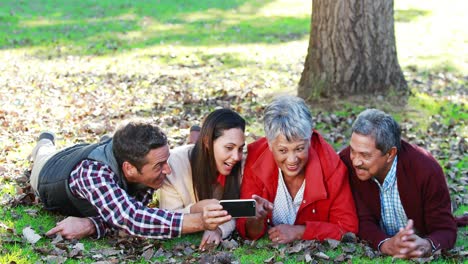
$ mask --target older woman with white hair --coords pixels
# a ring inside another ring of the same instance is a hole
[[[248,151],[241,188],[241,198],[254,198],[257,202],[257,214],[255,218],[242,218],[237,220],[237,229],[243,238],[255,240],[261,238],[267,231],[270,240],[276,243],[287,243],[297,240],[323,240],[329,238],[338,240],[347,232],[357,233],[358,229],[358,222],[354,203],[348,180],[348,171],[333,148],[313,129],[313,122],[309,108],[302,99],[294,96],[282,96],[276,98],[271,104],[266,107],[264,115],[264,128],[266,136],[248,145]]]

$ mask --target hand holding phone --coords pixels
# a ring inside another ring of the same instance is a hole
[[[256,202],[257,206],[256,208],[257,210],[257,218],[262,219],[267,217],[269,213],[272,213],[274,205],[266,199],[260,196],[254,194],[252,197]]]
[[[239,199],[235,200],[221,200],[220,203],[223,207],[223,209],[227,211],[229,215],[230,215],[234,218],[245,217],[255,217],[256,215],[256,201],[253,199]]]

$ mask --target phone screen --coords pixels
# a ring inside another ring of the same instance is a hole
[[[221,200],[220,203],[223,207],[223,209],[227,211],[233,218],[244,217],[255,217],[256,215],[256,203],[254,199],[241,199],[237,200]]]

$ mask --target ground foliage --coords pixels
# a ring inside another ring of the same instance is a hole
[[[263,109],[273,96],[277,87],[296,87],[302,60],[280,64],[255,64],[262,71],[237,67],[224,67],[230,57],[224,53],[212,54],[199,54],[195,52],[147,54],[121,58],[75,57],[70,56],[48,61],[26,54],[22,57],[10,56],[7,51],[5,63],[0,66],[3,74],[0,78],[0,124],[2,128],[0,135],[0,186],[3,191],[1,217],[15,220],[46,215],[51,215],[58,220],[62,217],[41,210],[30,188],[28,180],[31,162],[26,158],[41,130],[53,130],[57,135],[57,145],[63,147],[72,143],[97,141],[102,135],[111,134],[121,121],[136,118],[152,120],[167,131],[172,147],[184,144],[190,125],[201,123],[202,117],[217,107],[231,107],[248,120],[247,141],[251,142],[262,134],[261,124]],[[198,251],[199,235],[191,235],[186,239],[177,239],[171,242],[133,238],[121,233],[112,234],[100,242],[98,247],[85,248],[81,241],[66,241],[58,237],[46,238],[45,227],[19,230],[14,225],[0,221],[1,237],[0,254],[9,254],[6,244],[32,248],[43,263],[61,263],[70,260],[104,263],[129,263],[137,261],[159,263],[239,263],[245,255],[255,255],[259,251],[268,252],[263,263],[304,262],[310,263],[337,262],[348,262],[358,258],[374,260],[382,256],[364,243],[349,235],[342,241],[327,240],[321,243],[314,241],[299,241],[286,245],[271,244],[264,239],[259,241],[245,241],[235,235],[218,247],[202,252]],[[396,115],[400,120],[405,138],[429,150],[441,163],[446,173],[455,208],[468,204],[466,188],[468,182],[466,128],[467,115],[466,102],[468,76],[446,73],[429,73],[410,68],[405,71],[413,94],[405,104],[388,104],[389,98],[379,96],[361,101],[318,102],[310,104],[318,131],[338,150],[345,146],[349,139],[349,128],[357,114],[366,107],[379,107]],[[434,257],[456,262],[466,260],[466,248],[462,245],[449,252],[438,252]],[[19,214],[9,208],[25,207],[24,214]],[[466,239],[466,229],[459,232],[459,239]],[[163,66],[157,62],[163,58],[168,64]],[[425,262],[432,259],[422,259],[418,262]]]

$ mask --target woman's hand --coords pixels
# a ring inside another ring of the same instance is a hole
[[[294,225],[283,224],[276,226],[269,229],[268,232],[270,240],[275,243],[288,243],[301,239],[305,230],[305,226],[301,225]]]
[[[267,200],[255,194],[251,196],[256,202],[256,217],[248,218],[246,221],[246,235],[251,238],[255,238],[263,232],[265,220],[272,211],[273,209],[273,204]]]
[[[214,248],[218,246],[222,239],[222,233],[220,229],[218,228],[212,231],[210,230],[206,230],[204,233],[200,244],[199,247],[200,250],[204,251],[207,249]]]
[[[266,218],[268,214],[272,212],[273,208],[273,203],[272,203],[265,199],[259,196],[254,194],[252,197],[256,202],[256,217],[257,219],[261,219]]]

